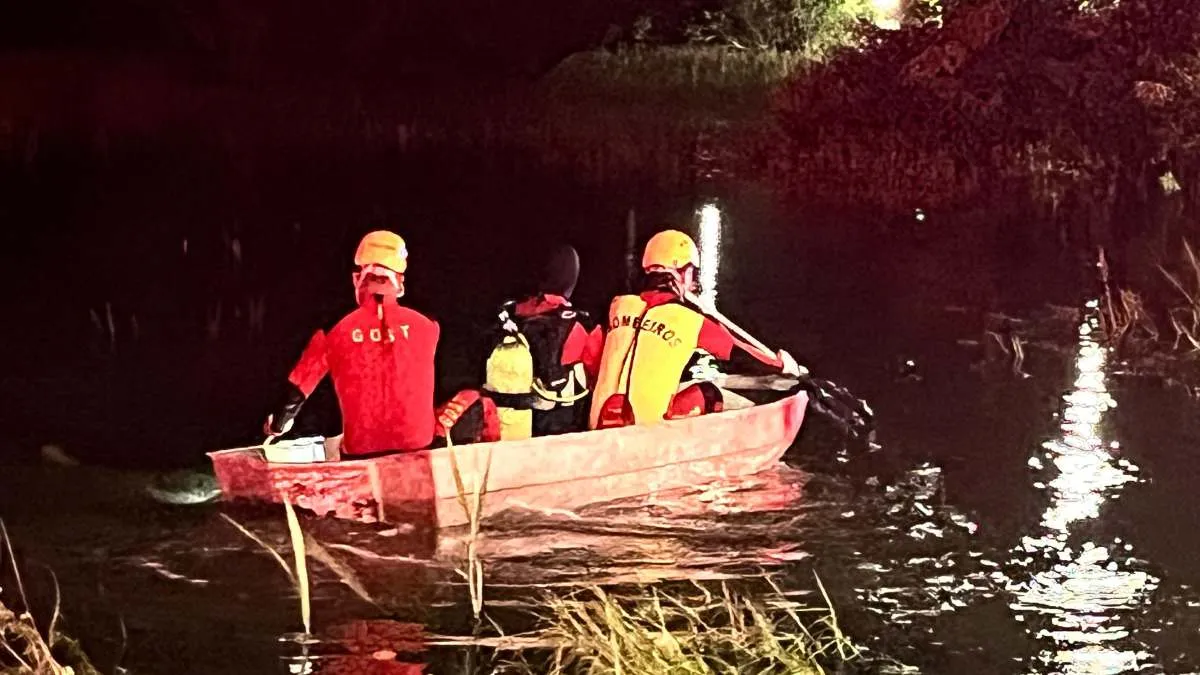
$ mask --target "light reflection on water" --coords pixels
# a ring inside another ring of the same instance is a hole
[[[1112,531],[1106,508],[1129,482],[1138,482],[1141,469],[1120,456],[1120,446],[1108,432],[1106,416],[1115,403],[1108,390],[1108,351],[1100,341],[1098,321],[1090,317],[1078,330],[1074,362],[1076,372],[1072,389],[1064,396],[1060,432],[1027,462],[1037,473],[1034,486],[1044,491],[1050,500],[1033,531],[1005,556],[974,537],[974,525],[935,500],[935,494],[910,490],[911,505],[897,503],[888,513],[897,519],[884,527],[899,542],[914,539],[913,554],[890,559],[873,554],[857,568],[872,576],[855,589],[864,606],[891,624],[941,637],[947,616],[970,607],[983,607],[991,598],[1004,597],[1019,630],[1032,641],[1024,672],[1110,674],[1133,672],[1162,672],[1163,665],[1145,642],[1161,629],[1145,625],[1153,612],[1149,605],[1161,582],[1133,553],[1133,546]],[[973,645],[968,637],[960,646],[990,655],[997,649],[987,638]],[[929,642],[923,644],[909,657],[919,661]],[[957,523],[971,538],[946,526]]]
[[[717,283],[721,252],[721,242],[722,214],[719,206],[714,203],[710,203],[703,206],[699,212],[699,245],[701,260],[699,275],[699,280],[701,288],[701,298],[708,303],[715,303],[717,296]]]
[[[1030,635],[1045,645],[1037,657],[1040,672],[1106,674],[1145,669],[1150,657],[1131,636],[1133,628],[1127,620],[1129,612],[1146,603],[1160,581],[1146,572],[1130,568],[1129,552],[1133,548],[1118,538],[1100,542],[1076,529],[1083,523],[1100,517],[1103,506],[1116,496],[1125,483],[1137,481],[1138,467],[1116,456],[1119,444],[1106,438],[1105,415],[1115,404],[1106,387],[1107,350],[1099,341],[1097,320],[1091,316],[1079,328],[1074,389],[1065,396],[1060,437],[1044,443],[1044,455],[1029,459],[1032,468],[1058,472],[1044,487],[1051,501],[1041,520],[1042,531],[1034,536],[1026,536],[1015,552],[1015,565],[1042,569],[1027,577],[1008,580],[1008,590],[1016,596],[1010,604],[1020,620],[1028,620]]]

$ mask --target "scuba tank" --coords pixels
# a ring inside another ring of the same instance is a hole
[[[483,390],[496,404],[500,425],[500,440],[529,439],[532,435],[534,375],[533,355],[528,342],[505,311],[501,315],[504,335],[492,350],[486,362],[486,376]]]

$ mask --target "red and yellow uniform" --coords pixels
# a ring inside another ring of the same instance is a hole
[[[576,309],[565,296],[551,293],[541,293],[522,301],[506,305],[501,315],[510,319],[528,345],[532,359],[530,432],[535,436],[539,436],[582,431],[587,423],[589,396],[598,371],[604,336],[602,328],[584,311]]]
[[[501,438],[510,440],[581,431],[587,428],[591,389],[598,369],[603,342],[603,330],[587,313],[573,306],[570,299],[578,279],[579,259],[575,248],[561,244],[549,255],[534,293],[503,305],[497,317],[497,323],[489,341],[490,349],[485,364],[483,391],[496,405],[501,421]]]
[[[642,265],[650,289],[638,295],[623,295],[614,299],[609,310],[606,336],[589,418],[589,428],[599,429],[632,424],[650,425],[671,419],[719,411],[722,407],[719,389],[708,383],[700,383],[679,391],[683,373],[699,349],[722,361],[731,360],[735,345],[761,363],[779,371],[785,367],[782,354],[766,354],[735,339],[729,330],[681,301],[686,289],[692,287],[699,262],[699,251],[689,235],[676,230],[666,230],[653,235],[643,253]]]
[[[690,409],[694,393],[676,397],[684,372],[697,350],[703,350],[722,362],[730,360],[735,347],[741,348],[764,364],[778,368],[782,363],[740,343],[726,328],[680,302],[674,293],[653,289],[638,295],[617,296],[610,306],[607,333],[590,415],[590,429],[629,424],[655,424],[667,418],[700,413]],[[686,411],[674,403],[688,400]],[[604,414],[606,409],[616,414]]]

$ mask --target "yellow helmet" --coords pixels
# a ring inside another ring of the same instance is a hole
[[[373,264],[383,266],[397,273],[405,273],[407,266],[407,258],[408,254],[405,242],[400,236],[389,231],[380,230],[368,233],[360,242],[354,258],[354,264],[360,267]]]
[[[643,255],[642,264],[643,269],[648,269],[654,267],[661,267],[678,270],[690,265],[698,267],[700,262],[699,250],[691,237],[684,233],[676,230],[665,230],[654,235],[647,244]]]

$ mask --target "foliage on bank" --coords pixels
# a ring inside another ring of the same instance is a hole
[[[7,556],[11,582],[7,589],[0,585],[0,675],[99,675],[77,642],[60,631],[61,616],[56,581],[55,586],[56,594],[53,612],[46,623],[40,625],[30,610],[23,583],[21,570],[16,561],[4,522],[0,519],[0,562]],[[9,608],[4,599],[9,595],[14,596],[10,603],[19,602],[19,612]]]
[[[865,25],[880,14],[870,0],[719,0],[708,2],[684,2],[669,8],[664,6],[642,15],[629,33],[628,39],[639,44],[663,45],[684,44],[717,46],[746,51],[780,51],[792,53],[812,61],[818,61],[860,41]]]
[[[1120,192],[1150,188],[1168,168],[1189,189],[1194,189],[1200,132],[1195,109],[1200,48],[1200,5],[1188,0],[1137,0],[1080,6],[1077,0],[982,0],[955,3],[939,21],[913,22],[898,31],[876,34],[865,49],[846,51],[823,68],[804,73],[778,96],[774,109],[783,141],[771,158],[773,174],[792,187],[819,188],[892,207],[956,205],[1014,186],[1034,188],[1052,200],[1062,200],[1081,185],[1085,202],[1109,209]]]
[[[1101,250],[1098,266],[1103,287],[1100,310],[1101,323],[1110,346],[1137,365],[1154,367],[1168,365],[1177,366],[1185,361],[1194,367],[1200,363],[1200,256],[1188,239],[1183,239],[1177,251],[1157,263],[1158,278],[1150,282],[1144,281],[1134,287],[1120,287],[1111,278],[1105,253]],[[1179,368],[1169,368],[1179,374]]]
[[[756,179],[766,177],[793,192],[845,204],[900,211],[976,204],[983,197],[1031,192],[1055,208],[1082,207],[1104,221],[1126,200],[1154,193],[1167,172],[1192,204],[1200,198],[1200,6],[1191,0],[920,0],[908,3],[908,18],[898,31],[873,28],[861,0],[709,0],[666,5],[603,43],[605,47],[569,56],[536,82],[507,82],[490,92],[443,81],[407,91],[359,89],[356,84],[323,92],[281,82],[267,88],[194,91],[181,84],[152,100],[163,102],[138,134],[125,133],[119,121],[97,119],[76,134],[107,160],[143,134],[157,142],[196,137],[198,148],[221,148],[233,163],[250,165],[258,155],[279,156],[281,148],[311,152],[316,147],[348,158],[390,152],[474,153],[509,165],[569,171],[587,182],[683,185],[719,171]],[[31,126],[0,131],[0,158],[32,167],[54,129]],[[221,143],[199,141],[219,134]]]

